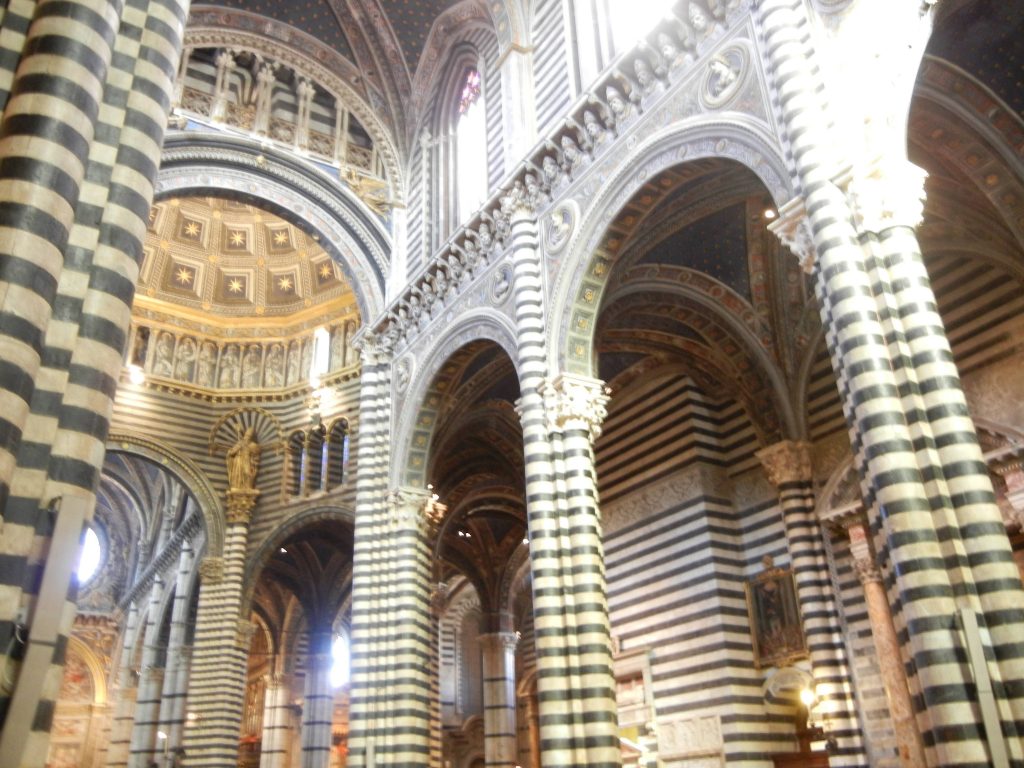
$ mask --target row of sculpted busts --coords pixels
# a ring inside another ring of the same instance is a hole
[[[306,383],[309,377],[314,345],[312,334],[303,339],[262,342],[231,342],[219,341],[140,326],[135,329],[132,353],[129,361],[151,375],[211,389],[247,389],[288,387]],[[358,325],[354,319],[330,328],[329,371],[339,370],[358,362],[358,354],[351,342]]]

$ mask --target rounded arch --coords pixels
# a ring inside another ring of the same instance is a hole
[[[268,60],[278,62],[313,80],[345,104],[367,130],[382,160],[396,200],[401,201],[405,186],[398,152],[390,128],[381,121],[378,111],[372,108],[364,95],[352,83],[361,82],[367,90],[372,87],[357,67],[342,55],[319,40],[289,25],[278,34],[275,28],[280,22],[238,9],[230,10],[233,17],[246,20],[250,29],[243,29],[241,24],[223,26],[223,10],[193,8],[184,40],[183,48],[226,48],[253,52]]]
[[[207,556],[219,557],[223,551],[225,513],[219,497],[205,473],[190,459],[162,444],[144,437],[125,433],[113,432],[107,438],[106,451],[119,451],[140,456],[166,468],[183,484],[197,502],[206,530]]]
[[[492,342],[502,349],[515,366],[517,358],[515,325],[508,317],[493,309],[483,309],[466,314],[435,342],[420,354],[415,355],[420,361],[415,367],[405,397],[398,393],[395,399],[398,416],[393,443],[393,472],[400,472],[401,476],[393,477],[394,483],[414,487],[426,487],[426,456],[436,424],[436,402],[432,406],[429,394],[437,375],[456,352],[474,342]],[[400,354],[396,359],[395,365],[412,363],[411,358]]]
[[[68,638],[67,653],[76,655],[83,663],[90,674],[93,691],[93,704],[102,705],[107,703],[108,697],[106,673],[102,659],[88,644],[72,634]]]
[[[248,558],[242,582],[247,585],[243,595],[240,615],[248,615],[251,609],[252,599],[257,582],[257,576],[283,542],[307,526],[322,522],[340,522],[354,529],[355,519],[354,511],[351,507],[339,505],[319,505],[300,512],[269,532],[264,540]]]
[[[320,237],[323,247],[342,270],[353,289],[363,321],[379,316],[384,304],[385,281],[390,265],[391,240],[389,235],[373,214],[368,213],[362,203],[342,185],[299,158],[247,139],[189,132],[168,135],[155,187],[155,199],[184,195],[225,195],[266,208],[297,226],[312,230]]]
[[[775,139],[759,121],[738,116],[728,121],[715,117],[689,120],[666,128],[648,138],[625,157],[599,195],[582,211],[553,284],[551,317],[560,319],[551,325],[550,362],[551,370],[562,370],[587,376],[596,376],[593,351],[595,324],[586,320],[596,316],[610,272],[610,263],[598,247],[608,225],[627,202],[651,177],[672,167],[698,160],[715,158],[735,161],[748,168],[764,185],[776,206],[781,206],[795,195],[784,157]]]

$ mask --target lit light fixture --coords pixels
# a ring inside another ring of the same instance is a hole
[[[800,699],[805,707],[809,708],[816,702],[816,696],[813,690],[809,688],[803,688],[800,692]]]
[[[288,550],[284,547],[280,547],[279,549],[279,553],[283,554],[287,554]]]
[[[186,720],[191,723],[193,723],[198,720],[198,714],[192,711],[189,711],[186,716]]]
[[[777,215],[774,209],[770,208],[766,208],[763,213],[764,218],[770,220],[774,219]]]
[[[127,366],[129,374],[129,381],[135,385],[141,385],[145,380],[145,375],[143,369],[139,366],[135,364]]]
[[[529,539],[528,537],[524,537],[522,540],[522,544],[524,545],[528,545],[529,543]]]
[[[163,740],[167,739],[167,734],[163,731],[161,730],[157,732],[157,737],[159,740]]]

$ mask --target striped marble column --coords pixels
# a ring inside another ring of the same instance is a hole
[[[228,519],[223,558],[205,558],[200,565],[201,581],[197,613],[188,709],[192,717],[185,730],[183,744],[186,753],[184,763],[187,768],[221,768],[235,764],[238,755],[240,731],[244,705],[250,624],[240,618],[244,560],[250,508],[246,510],[235,507],[229,497]]]
[[[570,643],[576,717],[578,755],[590,766],[619,764],[620,760],[610,626],[607,605],[602,537],[593,451],[593,445],[600,433],[609,397],[603,381],[564,373],[554,380],[545,392],[564,490],[565,504],[562,544],[569,546],[565,556],[570,564],[563,581],[572,586],[573,636]]]
[[[782,125],[799,181],[808,234],[817,252],[816,289],[821,306],[821,314],[862,477],[866,478],[867,506],[877,510],[898,598],[899,617],[915,676],[912,681],[929,762],[949,766],[988,764],[991,757],[981,724],[982,715],[968,668],[962,663],[966,650],[960,634],[959,592],[946,569],[960,565],[944,561],[944,546],[933,520],[943,501],[928,495],[916,452],[862,248],[853,225],[849,203],[833,179],[837,169],[818,67],[810,45],[812,37],[805,4],[798,0],[757,0],[754,17]]]
[[[287,764],[291,709],[290,702],[290,685],[287,678],[280,674],[267,675],[264,704],[264,715],[259,768],[286,768]]]
[[[306,658],[304,697],[301,728],[301,768],[327,768],[331,754],[331,734],[334,698],[330,680],[333,634],[328,630],[311,632]]]
[[[483,693],[485,748],[485,760],[488,768],[513,768],[517,762],[515,679],[515,649],[518,636],[511,632],[497,632],[479,636],[483,657]]]
[[[549,418],[544,395],[547,379],[544,301],[537,223],[529,210],[518,208],[511,212],[511,237],[517,346],[517,367],[521,396],[516,405],[523,429],[526,503],[530,548],[534,614],[541,757],[544,766],[569,766],[576,765],[573,738],[573,708],[567,658],[570,639],[564,605],[570,597],[562,578],[562,544],[554,463],[549,435]]]
[[[41,360],[42,340],[48,325],[89,154],[122,7],[116,0],[43,0],[30,9],[23,6],[16,9],[23,22],[32,14],[22,50],[13,53],[20,58],[4,109],[0,149],[4,172],[0,176],[0,207],[3,211],[0,274],[0,316],[3,320],[0,338],[0,429],[0,509],[4,509],[5,526],[25,524],[7,513],[6,502],[16,457]]]
[[[135,715],[131,736],[128,761],[128,768],[146,768],[154,755],[163,671],[161,661],[160,635],[164,594],[163,582],[158,574],[153,581],[143,634],[143,644],[140,675],[135,706]]]
[[[603,564],[591,438],[599,424],[604,394],[599,385],[596,400],[586,380],[564,377],[548,382],[542,276],[536,221],[531,210],[519,204],[510,210],[517,340],[517,362],[521,395],[517,405],[523,427],[527,510],[531,558],[541,753],[544,766],[616,766],[620,764]]]
[[[172,751],[180,746],[184,720],[184,700],[187,695],[187,676],[182,674],[182,669],[188,667],[188,655],[184,647],[189,610],[188,591],[193,565],[193,554],[190,543],[186,540],[182,544],[171,612],[171,622],[166,653],[165,670],[158,719],[160,730],[167,734],[168,748]]]
[[[953,510],[982,615],[979,619],[985,638],[986,654],[998,662],[988,664],[1003,707],[1002,728],[1015,759],[1024,759],[1019,740],[1024,733],[1024,641],[1020,628],[1024,623],[1024,594],[1002,516],[996,502],[987,465],[981,451],[949,343],[913,227],[921,220],[924,173],[914,165],[892,161],[878,166],[864,192],[854,195],[858,223],[875,241],[880,260],[889,274],[889,283],[908,351],[907,359],[922,406],[920,416],[927,422],[931,449],[921,457],[922,470],[929,477],[942,479],[948,506]]]
[[[129,607],[125,623],[120,659],[116,681],[114,715],[111,727],[105,765],[111,768],[122,768],[127,766],[137,690],[137,669],[134,665],[134,642],[136,638],[139,612],[134,601]]]
[[[794,441],[783,441],[757,452],[769,479],[777,488],[802,621],[809,652],[815,689],[827,734],[836,740],[836,747],[830,751],[830,766],[862,766],[868,760],[851,687],[851,675],[840,630],[840,623],[829,575],[827,558],[819,524],[814,509],[813,476],[808,444]]]
[[[387,615],[390,642],[387,647],[387,671],[383,693],[389,702],[383,742],[375,748],[375,766],[404,766],[427,765],[430,759],[431,699],[432,677],[439,672],[431,664],[436,637],[432,631],[431,604],[433,539],[445,510],[430,490],[400,487],[387,495],[390,561],[385,567],[390,571],[390,597]]]
[[[383,693],[385,644],[390,628],[386,625],[387,595],[382,585],[383,577],[381,570],[387,561],[387,516],[384,501],[387,493],[388,461],[389,402],[388,391],[390,360],[387,351],[376,336],[365,330],[355,341],[362,359],[359,420],[356,426],[356,500],[352,590],[351,673],[348,764],[352,766],[370,766],[371,755],[382,744],[383,712],[387,703]]]
[[[129,324],[130,306],[166,120],[169,95],[185,20],[184,6],[174,0],[152,0],[135,4],[41,2],[34,18],[45,41],[34,47],[32,28],[5,112],[0,152],[7,170],[21,169],[8,191],[21,201],[4,205],[11,219],[5,231],[8,275],[0,278],[15,290],[4,289],[5,301],[14,301],[24,322],[5,322],[4,347],[10,329],[25,331],[34,324],[35,343],[46,362],[34,372],[30,399],[14,369],[1,378],[0,403],[17,420],[24,411],[6,402],[5,391],[30,404],[20,433],[2,443],[15,449],[15,469],[9,476],[0,455],[0,495],[9,495],[4,505],[6,554],[13,565],[28,554],[27,538],[13,534],[44,520],[42,500],[77,496],[89,501],[88,519],[103,458],[112,403]],[[18,681],[16,693],[43,713],[51,713],[59,688],[64,654],[54,654],[49,673]],[[51,716],[35,717],[19,765],[28,768],[45,762]],[[23,350],[0,348],[0,357],[26,373]],[[51,318],[38,301],[46,293],[62,311]],[[36,598],[33,583],[28,581],[21,601],[30,607]],[[73,617],[74,602],[68,599],[62,613]],[[73,223],[68,230],[67,205],[73,204]],[[35,300],[24,292],[25,285],[35,286]],[[63,197],[63,202],[53,207],[53,192]],[[31,193],[27,178],[41,190]],[[6,617],[0,614],[0,635]],[[24,175],[33,162],[38,168]]]

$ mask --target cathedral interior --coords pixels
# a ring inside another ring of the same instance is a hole
[[[0,11],[0,765],[9,768],[384,768],[1024,767],[1024,1],[993,0],[208,0],[6,0]]]

